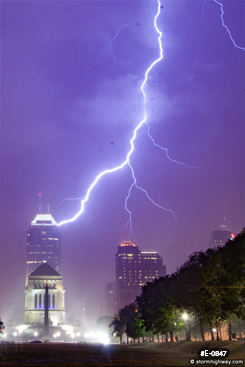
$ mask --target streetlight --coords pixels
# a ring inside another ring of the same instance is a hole
[[[188,318],[188,314],[186,312],[182,314],[182,318],[186,321]]]
[[[216,328],[213,328],[213,332],[215,333],[216,331],[216,340],[219,341],[220,339],[219,340],[218,328],[218,326],[216,330]]]
[[[185,323],[186,335],[186,341],[189,341],[188,332],[187,321],[189,317],[187,313],[185,311],[182,315],[182,317]]]

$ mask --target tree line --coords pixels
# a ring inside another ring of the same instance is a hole
[[[141,295],[136,298],[135,302],[122,308],[114,317],[110,325],[110,331],[122,341],[122,334],[126,334],[127,338],[137,339],[162,335],[166,335],[166,340],[174,340],[174,335],[184,329],[186,333],[186,340],[191,340],[191,332],[198,326],[202,340],[205,340],[205,329],[210,331],[212,340],[220,338],[218,330],[221,323],[225,322],[228,326],[229,339],[232,339],[232,324],[238,318],[244,320],[245,316],[245,243],[245,228],[241,233],[221,247],[214,249],[209,248],[206,252],[194,252],[189,258],[174,274],[156,279],[142,287]]]

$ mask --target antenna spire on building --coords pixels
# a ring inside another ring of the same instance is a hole
[[[39,193],[39,206],[38,204],[39,209],[38,213],[41,214],[41,206],[42,202],[41,204],[42,197],[41,199],[41,193]]]
[[[50,213],[50,209],[49,198],[50,194],[48,194],[48,198],[47,211],[49,215]]]

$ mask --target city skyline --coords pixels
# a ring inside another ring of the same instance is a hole
[[[139,251],[139,247],[130,241],[122,241],[117,247],[115,273],[116,281],[103,285],[107,289],[106,293],[111,291],[113,288],[113,300],[108,300],[113,302],[114,306],[108,303],[107,294],[105,294],[105,299],[98,304],[98,313],[96,317],[99,317],[104,315],[108,315],[112,316],[113,313],[107,313],[108,309],[117,311],[126,305],[133,302],[137,295],[141,295],[139,289],[134,293],[134,297],[125,298],[125,300],[120,299],[118,292],[119,287],[115,283],[117,283],[120,274],[119,273],[117,262],[118,254],[119,249],[126,246],[132,247],[139,260],[145,260],[149,254],[152,261],[152,255],[155,261],[156,259],[162,263],[162,257],[155,251]],[[42,214],[37,213],[34,219],[31,223],[30,229],[27,232],[27,246],[28,244],[29,234],[32,227],[40,227],[41,229],[40,234],[43,229],[49,229],[49,233],[59,233],[59,254],[60,256],[60,247],[61,245],[60,240],[61,232],[58,230],[57,223],[51,215],[43,210]],[[211,231],[211,237],[207,246],[207,248],[217,248],[224,245],[229,239],[233,239],[236,235],[232,232],[227,230],[226,225],[222,224],[219,229]],[[84,299],[87,299],[87,294],[82,291],[82,308],[80,313],[82,324],[86,327],[87,323],[91,321],[91,315],[87,318],[87,311],[90,307],[90,303],[84,302]],[[154,276],[148,272],[148,267],[144,270],[148,273],[145,276],[150,279],[144,279],[144,275],[140,276],[141,282],[139,286],[143,286],[146,282],[167,274],[171,275],[171,273],[166,271],[166,265],[162,265],[162,270],[160,270],[159,274],[155,274],[155,268],[154,271]],[[44,254],[39,262],[35,261],[34,268],[36,268],[30,272],[35,274],[35,269],[39,269],[41,264],[45,265],[46,262],[49,268],[52,263],[45,259],[46,255]],[[19,304],[20,308],[24,311],[23,304]],[[26,270],[28,273],[28,260],[26,266]],[[28,246],[27,248],[27,260],[28,258]],[[65,265],[65,259],[61,262]],[[157,266],[157,273],[159,270],[159,266]],[[121,256],[125,252],[121,251]],[[59,256],[59,262],[62,259]],[[132,252],[129,248],[128,252]],[[38,259],[41,256],[37,255]],[[53,255],[56,255],[55,251]],[[57,270],[58,266],[56,266]],[[19,314],[18,319],[19,321]]]
[[[235,47],[222,23],[220,6],[214,1],[164,0],[156,25],[162,33],[163,60],[154,66],[146,86],[146,99],[147,123],[137,134],[134,154],[129,158],[139,185],[149,193],[150,201],[142,190],[130,186],[134,183],[129,165],[115,174],[104,177],[94,189],[83,214],[74,222],[62,226],[62,273],[66,290],[67,308],[70,317],[79,318],[84,300],[77,295],[86,294],[86,304],[91,304],[89,319],[99,316],[105,285],[114,278],[114,260],[115,248],[126,239],[136,243],[142,251],[155,251],[163,258],[169,274],[186,261],[192,252],[207,249],[211,232],[222,224],[236,234],[244,227],[244,191],[245,183],[243,146],[244,128],[244,51]],[[38,193],[48,195],[53,218],[59,223],[74,216],[80,208],[80,202],[98,173],[121,163],[129,150],[133,131],[142,118],[143,97],[140,89],[146,69],[159,57],[158,35],[154,26],[158,1],[91,2],[87,1],[51,2],[5,2],[1,4],[1,222],[1,243],[0,306],[1,318],[7,317],[8,303],[14,301],[24,304],[26,232],[35,215]],[[237,44],[244,47],[244,3],[235,0],[224,4],[224,18]],[[131,213],[132,230],[128,224],[130,217],[125,207],[125,200]],[[156,144],[148,137],[148,128]],[[164,211],[154,203],[172,211]]]

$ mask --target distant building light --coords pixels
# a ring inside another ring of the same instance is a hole
[[[124,242],[120,245],[120,247],[131,246],[135,247],[137,246],[130,241],[126,241]]]

